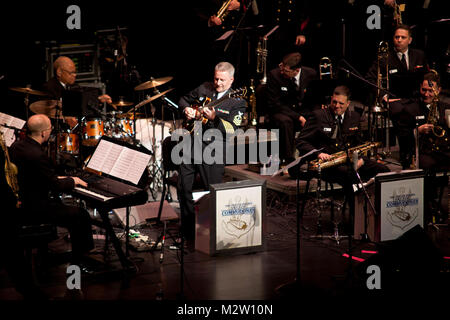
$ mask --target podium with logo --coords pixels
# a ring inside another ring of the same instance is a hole
[[[265,246],[263,234],[266,205],[266,188],[265,181],[259,181],[245,180],[211,185],[209,193],[205,194],[195,202],[196,220],[195,250],[211,255],[226,254],[234,254],[255,252],[264,250]]]
[[[370,240],[377,242],[382,241],[394,240],[417,225],[424,227],[424,174],[423,170],[403,170],[398,172],[388,172],[378,174],[375,178],[375,182],[366,187],[370,196],[375,195],[375,206],[376,214],[372,211],[370,205],[365,204],[365,197],[361,191],[355,198],[355,220],[354,233],[355,239],[361,239],[361,234],[365,233],[369,236]]]

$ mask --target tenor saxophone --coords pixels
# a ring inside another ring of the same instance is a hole
[[[347,161],[347,154],[344,150],[331,155],[331,159],[327,160],[322,160],[318,159],[309,162],[309,170],[316,171],[320,169],[324,169],[329,168],[343,164]],[[348,149],[348,154],[351,155],[356,151],[358,155],[367,154],[368,151],[381,145],[381,142],[367,142],[363,144],[355,147],[353,147]]]
[[[3,134],[4,133],[0,132],[0,144],[4,153],[5,161],[4,169],[5,173],[5,176],[7,183],[10,187],[14,194],[16,198],[16,207],[19,208],[21,204],[19,197],[19,187],[17,178],[18,170],[16,165],[10,161],[8,150],[6,144],[4,140]]]

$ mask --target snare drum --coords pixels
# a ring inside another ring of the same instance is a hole
[[[73,154],[78,154],[79,152],[79,139],[78,135],[71,133],[61,133],[59,134],[58,135],[58,141],[59,151],[62,152]]]
[[[82,144],[88,146],[95,146],[98,142],[100,138],[104,135],[104,124],[101,118],[94,118],[92,119],[88,119],[83,121],[83,139]]]

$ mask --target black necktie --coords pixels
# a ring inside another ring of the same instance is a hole
[[[337,134],[336,138],[339,144],[342,143],[342,115],[338,115],[337,118]]]
[[[402,53],[401,63],[405,70],[409,70],[408,69],[406,61],[406,57],[404,53]]]

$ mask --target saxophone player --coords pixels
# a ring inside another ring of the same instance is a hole
[[[307,121],[297,141],[297,148],[301,155],[305,154],[314,149],[324,149],[316,156],[323,161],[328,161],[333,158],[333,154],[362,144],[360,126],[360,117],[359,113],[348,109],[350,102],[350,90],[345,86],[339,86],[334,89],[328,108],[314,110],[311,117]],[[322,180],[340,184],[343,188],[345,193],[348,198],[351,212],[354,212],[353,191],[353,184],[357,182],[357,178],[353,171],[353,163],[350,167],[347,163],[325,169],[321,173]],[[389,168],[366,157],[361,157],[356,164],[360,175],[363,180],[367,180],[379,173],[390,171]]]
[[[439,75],[434,72],[429,72],[424,75],[419,87],[419,98],[405,99],[392,103],[390,107],[400,111],[394,121],[398,124],[398,133],[401,161],[404,168],[409,167],[415,154],[416,141],[414,135],[414,130],[417,124],[419,135],[419,156],[418,163],[420,168],[426,171],[448,171],[450,164],[450,154],[448,140],[448,133],[449,129],[448,124],[445,118],[445,110],[450,110],[450,105],[439,100],[439,94],[441,90],[440,79]],[[442,133],[443,137],[439,137]]]

